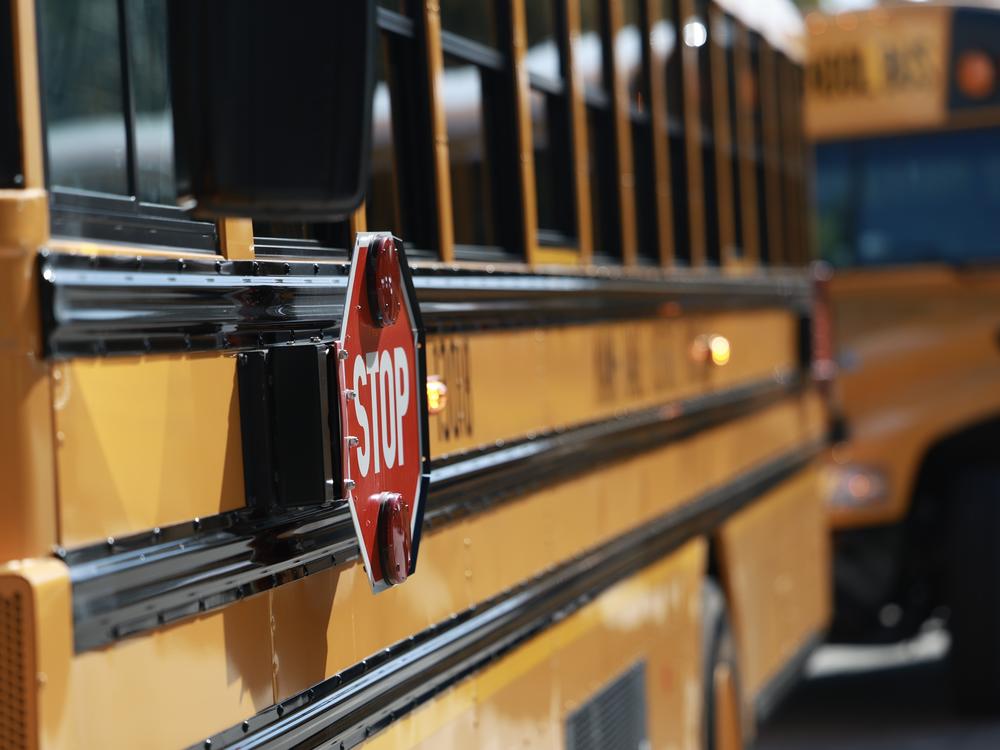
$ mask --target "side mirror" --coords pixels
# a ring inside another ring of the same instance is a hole
[[[374,76],[375,0],[279,3],[268,0],[170,0],[169,7],[170,65],[179,194],[195,198],[197,214],[209,217],[238,216],[287,221],[333,221],[345,217],[361,203],[368,177],[370,154],[370,127]]]

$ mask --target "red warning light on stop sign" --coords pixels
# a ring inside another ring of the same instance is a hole
[[[419,544],[423,505],[428,483],[427,452],[428,445],[423,328],[402,243],[388,234],[360,233],[354,249],[340,337],[335,346],[339,367],[343,493],[349,503],[364,563],[374,592],[403,582],[414,571]]]

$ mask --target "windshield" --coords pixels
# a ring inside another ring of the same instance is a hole
[[[824,144],[816,148],[817,199],[819,214],[819,238],[822,256],[836,266],[867,266],[935,262],[955,263],[1000,258],[1000,129],[988,129],[890,137]]]

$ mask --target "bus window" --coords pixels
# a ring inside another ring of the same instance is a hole
[[[215,250],[217,234],[213,223],[189,221],[188,213],[176,207],[172,121],[166,63],[166,0],[156,0],[141,4],[99,0],[84,4],[62,0],[39,0],[42,95],[53,233],[143,244],[173,244],[190,249]]]
[[[599,0],[581,0],[581,38],[575,62],[580,68],[584,82],[587,124],[589,143],[592,229],[595,263],[619,263],[622,256],[617,176],[618,172],[615,151],[614,105],[608,83],[611,79],[611,56],[609,51],[607,6]]]
[[[778,60],[779,82],[782,94],[779,103],[781,134],[784,214],[785,218],[784,239],[786,258],[791,264],[807,262],[811,256],[811,224],[802,213],[810,200],[809,187],[805,179],[805,149],[802,114],[803,80],[802,68],[783,56]]]
[[[740,21],[734,18],[732,22],[732,58],[734,86],[732,94],[734,129],[737,152],[736,178],[735,182],[740,200],[739,213],[739,232],[743,254],[752,264],[759,260],[758,196],[756,182],[755,155],[755,121],[754,114],[757,96],[757,83],[752,72],[749,29]]]
[[[494,0],[444,0],[440,5],[442,30],[453,33],[482,45],[495,48],[497,44],[496,19]]]
[[[47,118],[47,137],[50,183],[55,186],[110,194],[129,194],[130,183],[127,147],[126,121],[119,40],[118,12],[116,0],[98,0],[85,6],[53,0],[43,0],[40,4],[42,35],[43,68],[45,76],[44,101]],[[88,148],[81,153],[76,145],[84,141],[83,132],[101,133],[96,148],[93,139],[89,139]]]
[[[509,77],[510,59],[497,45],[498,10],[490,0],[468,3],[461,0],[441,2],[442,42],[444,65],[442,94],[447,129],[455,255],[458,259],[503,260],[518,257],[523,251],[520,227],[517,144],[512,128],[504,126],[515,106]]]
[[[433,154],[425,145],[433,140],[427,109],[426,63],[419,44],[412,14],[417,4],[403,0],[379,0],[380,8],[377,15],[378,35],[376,50],[376,82],[373,105],[371,145],[373,150],[371,178],[366,196],[367,230],[372,231],[389,230],[404,240],[410,257],[435,258],[438,254],[436,211],[437,202],[432,177],[434,173]]]
[[[732,258],[738,259],[743,257],[742,193],[740,175],[739,121],[737,93],[737,83],[735,57],[736,29],[734,19],[727,14],[723,19],[724,32],[722,42],[724,46],[725,70],[730,136],[730,160],[733,215],[733,245],[730,251]]]
[[[822,144],[817,149],[817,196],[822,257],[837,266],[871,266],[997,259],[1000,255],[1000,214],[994,209],[1000,202],[1000,129],[990,128],[980,130],[904,135]]]
[[[764,179],[765,206],[767,213],[766,220],[768,232],[768,259],[772,265],[780,265],[790,260],[785,247],[783,202],[781,198],[782,188],[782,172],[779,159],[781,142],[778,64],[777,56],[770,46],[762,44],[760,59],[760,106],[762,113],[761,151]]]
[[[573,137],[563,31],[566,27],[563,5],[553,0],[539,0],[525,5],[528,46],[526,62],[529,71],[533,146],[535,163],[536,199],[538,218],[538,242],[543,245],[563,247],[577,246],[574,176],[574,165],[572,153]]]
[[[637,258],[642,262],[659,264],[659,250],[657,226],[656,181],[653,142],[653,128],[650,87],[650,55],[649,36],[645,31],[649,26],[645,5],[642,0],[627,0],[624,4],[625,23],[616,36],[616,57],[619,63],[626,65],[625,76],[628,82],[629,110],[633,155],[633,168],[635,179],[635,208],[637,228]]]
[[[688,164],[685,140],[685,112],[683,64],[679,37],[681,13],[679,0],[664,0],[664,20],[660,34],[664,40],[664,48],[668,51],[666,79],[668,120],[670,148],[671,191],[673,199],[674,251],[675,262],[682,265],[690,265],[691,259],[690,211],[687,180]]]
[[[445,56],[445,78],[461,103],[461,109],[449,107],[447,119],[455,242],[457,246],[499,246],[499,239],[496,230],[493,189],[491,176],[494,168],[488,134],[484,121],[484,101],[482,73],[477,66],[458,57]]]
[[[136,161],[136,193],[140,201],[163,204],[174,203],[177,197],[175,176],[171,101],[167,71],[166,4],[161,2],[130,3],[125,15],[130,79],[133,93],[135,151],[138,157]]]
[[[759,33],[754,32],[750,34],[750,56],[751,76],[753,81],[752,92],[753,123],[754,137],[752,149],[752,156],[754,168],[754,182],[757,199],[757,226],[759,234],[759,259],[761,263],[769,263],[771,259],[767,206],[768,198],[766,187],[764,125],[764,116],[762,104],[761,87],[770,84],[763,78],[761,61],[763,42]]]
[[[707,0],[699,0],[696,4],[698,22],[705,28],[706,38],[696,45],[698,65],[700,122],[701,128],[700,136],[706,233],[706,261],[711,265],[719,265],[721,261],[719,222],[718,187],[716,173],[715,129],[711,51],[711,45],[715,44],[714,33],[709,20],[708,5]]]
[[[390,92],[388,44],[386,39],[380,34],[378,47],[376,51],[376,81],[373,101],[371,145],[372,153],[370,180],[366,195],[366,216],[368,225],[373,229],[390,230],[398,236],[411,239],[403,227],[398,199],[398,179],[393,131],[393,116]]]
[[[18,107],[15,86],[6,86],[0,93],[0,187],[5,188],[17,187],[23,185],[24,179],[22,172],[20,146],[21,135],[18,120]],[[13,44],[12,13],[0,13],[0,80],[13,80],[15,73],[14,48]]]

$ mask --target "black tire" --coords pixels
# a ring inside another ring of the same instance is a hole
[[[948,582],[951,608],[949,627],[952,636],[951,663],[954,692],[958,707],[963,712],[981,715],[1000,715],[1000,469],[992,467],[972,467],[962,471],[953,483],[949,498],[952,523]]]
[[[703,653],[703,745],[704,750],[724,750],[727,746],[723,738],[717,737],[718,695],[716,689],[716,673],[721,666],[731,675],[736,696],[735,712],[741,738],[745,744],[746,734],[743,730],[740,706],[740,688],[738,662],[735,643],[729,623],[724,595],[718,585],[713,580],[707,579],[703,587],[702,601]]]

